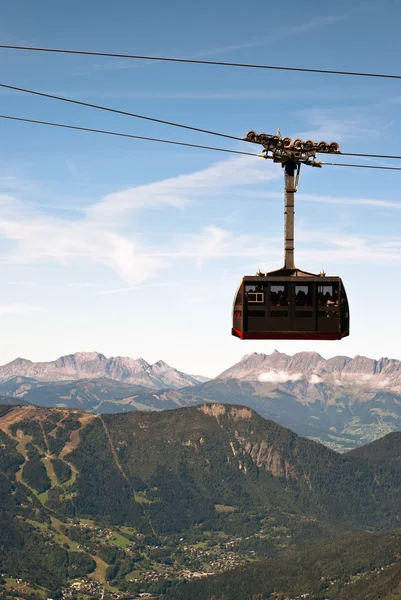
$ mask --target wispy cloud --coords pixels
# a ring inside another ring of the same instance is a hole
[[[76,71],[76,75],[86,75],[90,73],[97,72],[101,73],[109,71],[117,71],[130,69],[135,68],[139,66],[138,62],[133,59],[125,59],[107,58],[102,62],[98,62],[84,68],[82,68]]]
[[[0,316],[18,314],[29,313],[38,311],[41,309],[38,307],[32,306],[22,303],[14,303],[16,304],[4,305],[0,305]]]
[[[356,198],[343,196],[339,197],[331,196],[324,196],[304,194],[297,194],[298,199],[304,202],[315,202],[329,204],[344,205],[348,206],[352,205],[361,206],[369,206],[379,208],[389,208],[398,210],[401,209],[401,202],[392,201],[388,200],[371,198]]]
[[[347,20],[347,16],[343,15],[331,15],[326,16],[317,16],[309,21],[290,27],[286,26],[277,28],[268,36],[254,36],[247,40],[237,43],[220,46],[203,50],[183,56],[177,56],[177,58],[187,58],[200,59],[241,50],[251,49],[256,47],[260,47],[278,42],[290,37],[294,37],[313,30],[324,27],[343,21]],[[148,67],[153,66],[158,63],[143,60],[110,58],[77,71],[77,75],[84,75],[95,72],[118,71],[145,65]],[[151,53],[156,56],[167,57],[171,56],[171,52],[164,51]]]
[[[311,139],[317,141],[321,140],[343,142],[351,139],[356,140],[372,137],[378,137],[382,134],[384,129],[390,127],[391,122],[383,119],[382,117],[373,117],[365,111],[361,113],[360,109],[337,108],[335,109],[316,109],[305,111],[299,111],[298,115],[309,124],[309,128],[299,132],[295,136],[304,139]]]
[[[350,206],[369,206],[373,208],[386,208],[398,210],[401,209],[401,202],[376,198],[364,198],[344,196],[330,196],[314,194],[306,194],[297,192],[296,199],[302,202],[311,203],[328,204]],[[264,200],[268,198],[282,200],[284,195],[280,192],[273,192],[253,190],[246,193],[248,198],[260,198]],[[241,195],[244,193],[234,189],[233,195]]]
[[[77,289],[84,288],[91,288],[98,287],[99,284],[94,282],[72,282],[68,284],[68,287],[73,288],[79,288]]]
[[[174,279],[174,280],[150,283],[130,286],[127,287],[106,289],[99,291],[99,295],[111,295],[130,292],[137,290],[141,291],[145,289],[162,288],[170,287],[175,286],[182,284],[188,285],[190,283],[194,282],[198,282],[198,280],[188,279],[182,280],[178,280]]]
[[[183,208],[193,199],[211,192],[216,192],[249,184],[255,184],[278,178],[282,175],[274,166],[252,157],[239,157],[230,160],[218,162],[207,168],[197,172],[172,178],[146,185],[138,186],[110,194],[89,209],[88,213],[91,219],[99,220],[116,218],[141,208],[159,207],[165,205],[177,208]]]
[[[104,293],[117,293],[133,289],[144,282],[150,285],[165,285],[159,280],[154,282],[155,277],[167,272],[171,274],[179,265],[196,264],[200,270],[206,261],[226,261],[234,258],[241,259],[241,265],[251,263],[263,270],[269,270],[281,262],[282,254],[281,234],[274,238],[254,233],[243,235],[212,223],[194,231],[166,231],[161,243],[155,237],[147,238],[126,218],[137,211],[162,208],[180,210],[203,199],[239,193],[241,187],[268,182],[281,177],[281,171],[274,165],[248,157],[241,157],[215,163],[207,168],[190,174],[114,192],[102,198],[85,213],[76,219],[52,217],[38,208],[11,195],[0,196],[0,234],[8,243],[0,258],[1,263],[30,265],[40,263],[55,263],[66,266],[94,263],[108,268],[125,284],[124,288],[104,290]],[[353,264],[374,263],[388,264],[401,262],[401,239],[395,238],[341,234],[328,229],[309,230],[301,225],[297,230],[297,257],[302,265],[314,264],[316,260],[316,247],[320,247],[319,260],[322,264],[346,261]],[[378,207],[393,208],[393,202],[366,198],[341,198],[314,196],[311,201],[348,204],[352,202]],[[300,199],[311,200],[311,196],[299,195]],[[281,196],[271,191],[262,195]]]
[[[203,247],[201,252],[182,237],[182,248],[175,243],[169,251],[153,247],[151,243],[140,242],[140,235],[134,232],[127,234],[122,233],[121,227],[126,225],[126,216],[140,209],[147,210],[165,206],[181,208],[198,198],[211,193],[215,190],[229,190],[242,185],[266,181],[280,176],[279,172],[268,168],[264,162],[241,157],[217,163],[201,171],[147,185],[138,186],[107,195],[91,207],[82,218],[73,220],[50,217],[31,204],[27,204],[10,195],[0,196],[0,234],[15,247],[1,258],[10,264],[31,264],[47,262],[57,262],[64,265],[72,264],[76,260],[87,260],[106,266],[114,271],[122,281],[131,286],[141,283],[170,267],[177,258],[206,256],[228,251],[228,245],[224,243],[225,234],[212,228],[199,241]]]
[[[257,37],[252,38],[239,43],[209,49],[192,54],[193,58],[200,58],[219,54],[228,53],[233,51],[253,48],[275,43],[289,37],[293,37],[309,31],[343,21],[348,18],[344,15],[334,15],[332,16],[315,16],[312,20],[290,27],[280,27],[275,29],[269,36]]]
[[[53,90],[53,93],[67,97],[78,99],[99,98],[111,100],[117,99],[122,100],[152,99],[159,100],[208,100],[212,101],[239,100],[268,100],[275,100],[288,99],[293,94],[293,89],[289,86],[278,89],[218,89],[214,88],[209,90],[205,89],[175,89],[171,91],[162,90],[154,91],[140,91],[114,88],[110,89],[101,88],[79,89],[67,89]],[[332,100],[356,98],[364,99],[364,92],[356,90],[350,91],[342,88],[334,87],[330,88],[314,87],[309,86],[302,89],[297,88],[297,100]]]
[[[24,281],[12,280],[3,280],[2,282],[2,286],[18,286],[27,287],[36,286],[38,282],[25,280]]]

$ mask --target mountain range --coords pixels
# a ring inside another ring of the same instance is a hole
[[[53,362],[35,363],[22,359],[18,359],[0,368],[0,395],[17,398],[39,406],[78,408],[99,414],[140,410],[163,410],[209,402],[247,405],[263,416],[292,429],[299,434],[322,442],[335,450],[345,451],[367,443],[401,427],[401,361],[385,358],[376,360],[360,356],[353,357],[339,356],[326,360],[315,352],[302,352],[291,356],[276,351],[269,355],[255,353],[244,356],[240,361],[213,379],[185,374],[161,361],[151,365],[142,359],[108,358],[98,353],[78,353],[62,357]]]
[[[79,352],[61,357],[56,360],[48,362],[34,362],[22,358],[18,358],[0,368],[0,382],[18,376],[22,376],[40,381],[58,381],[106,378],[127,383],[131,383],[153,389],[167,388],[176,389],[206,381],[205,377],[185,374],[170,366],[161,360],[151,365],[141,358],[137,359],[126,357],[114,357],[106,358],[103,354],[96,352]]]

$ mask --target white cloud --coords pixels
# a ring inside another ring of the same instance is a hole
[[[72,282],[68,284],[68,287],[73,288],[78,288],[76,289],[83,288],[92,288],[97,286],[98,284],[94,282]]]
[[[107,219],[109,223],[111,219],[120,218],[128,213],[140,208],[146,208],[159,207],[163,205],[181,208],[185,206],[195,197],[199,197],[208,193],[226,190],[244,185],[255,184],[282,177],[281,173],[275,166],[263,160],[257,160],[253,157],[240,156],[233,159],[218,162],[207,168],[187,175],[183,175],[146,185],[138,186],[110,194],[88,209],[88,214],[90,218],[97,221]]]
[[[385,129],[391,124],[380,117],[373,117],[364,113],[361,114],[361,110],[341,108],[337,109],[317,109],[299,112],[299,115],[305,119],[311,128],[297,133],[295,136],[305,140],[310,139],[317,141],[324,140],[328,142],[334,141],[339,142],[343,142],[352,139],[361,139],[369,137],[380,137]]]
[[[309,21],[290,27],[282,27],[276,28],[274,32],[271,32],[269,36],[257,37],[256,36],[249,40],[230,45],[210,49],[196,53],[193,57],[201,58],[218,54],[258,47],[270,44],[275,43],[289,37],[293,37],[297,35],[335,23],[346,20],[346,16],[339,15],[316,16]]]
[[[124,89],[113,88],[108,90],[104,88],[99,89],[93,88],[85,90],[73,91],[60,90],[59,95],[72,97],[77,96],[88,98],[100,98],[110,100],[121,99],[128,100],[148,99],[169,100],[188,100],[197,99],[217,101],[221,100],[224,101],[234,99],[251,99],[274,100],[287,99],[291,93],[291,87],[282,87],[278,89],[255,89],[223,88],[219,90],[215,88],[208,90],[204,88],[198,90],[178,89],[171,91],[162,90],[158,91],[128,91]],[[303,89],[297,88],[297,99],[301,100],[309,99],[314,101],[319,100],[347,98],[348,101],[351,95],[349,91],[333,87],[306,87]],[[363,93],[353,90],[352,97],[359,98],[363,97]],[[75,176],[77,173],[71,170],[71,174]]]
[[[30,306],[23,303],[14,303],[16,304],[4,305],[0,305],[0,316],[8,315],[17,314],[29,313],[39,311],[40,307]]]
[[[236,158],[216,163],[204,170],[146,185],[138,186],[107,195],[91,207],[83,218],[73,219],[49,217],[39,210],[37,206],[23,202],[9,195],[0,196],[0,234],[14,245],[13,249],[3,256],[0,261],[15,264],[31,264],[41,262],[56,262],[66,265],[78,260],[90,261],[110,267],[128,286],[134,286],[170,267],[173,259],[212,257],[232,254],[236,239],[227,231],[211,226],[197,236],[181,236],[181,241],[176,242],[169,251],[152,247],[149,242],[145,244],[136,233],[125,234],[121,232],[121,225],[125,226],[127,213],[166,205],[180,209],[194,198],[212,194],[214,190],[229,190],[237,186],[262,182],[279,177],[281,173],[262,160],[258,161],[249,156]]]
[[[382,389],[382,388],[386,388],[390,385],[391,381],[391,380],[387,378],[383,380],[376,383],[376,387]]]
[[[312,374],[309,379],[309,382],[314,385],[320,383],[322,380],[322,378],[315,374]]]
[[[305,194],[300,194],[298,193],[296,198],[304,202],[314,202],[330,204],[347,205],[360,205],[385,208],[401,209],[401,202],[392,201],[388,200],[371,198],[355,198],[343,196],[339,197],[331,196],[324,196]]]
[[[296,201],[324,204],[343,205],[347,206],[350,205],[370,206],[376,208],[390,208],[398,210],[401,209],[401,202],[391,200],[376,198],[372,198],[340,196],[327,196],[315,194],[306,194],[298,192],[296,195]],[[274,192],[253,190],[246,193],[248,198],[260,198],[264,200],[267,198],[274,199],[283,200],[283,192]],[[245,192],[238,190],[234,190],[232,193],[237,196],[242,196]]]
[[[9,195],[0,195],[0,235],[9,242],[0,257],[1,264],[29,264],[55,262],[64,265],[95,263],[111,269],[129,287],[119,291],[126,291],[176,266],[179,261],[192,261],[200,266],[207,260],[242,258],[244,264],[251,259],[256,269],[269,270],[280,264],[282,257],[282,237],[239,235],[214,223],[192,233],[184,231],[177,236],[175,231],[161,245],[127,228],[127,215],[132,212],[164,206],[180,208],[195,201],[220,195],[238,193],[238,188],[281,178],[281,171],[275,165],[249,157],[238,157],[216,163],[201,171],[123,190],[107,195],[85,213],[75,219],[48,216],[36,206]],[[392,263],[401,261],[401,242],[399,238],[391,239],[334,233],[328,229],[308,230],[298,225],[297,232],[297,259],[306,268],[309,262],[315,263],[317,245],[325,248],[319,251],[319,269],[327,263],[346,261],[356,264],[367,263]],[[371,199],[356,199],[361,202],[388,202]],[[117,293],[112,288],[104,293]],[[328,201],[335,202],[336,198],[328,197]],[[268,192],[264,195],[275,195]]]
[[[284,371],[280,371],[276,372],[267,372],[259,375],[258,379],[260,382],[279,383],[284,383],[290,381],[297,381],[302,379],[302,373],[297,373],[291,374]]]
[[[271,238],[268,245],[265,239],[255,240],[255,236],[243,235],[236,235],[225,229],[212,225],[201,230],[200,233],[193,235],[188,234],[183,237],[179,245],[170,255],[183,258],[196,258],[199,266],[205,259],[228,258],[240,257],[242,258],[251,257],[257,259],[264,260],[267,254],[271,259],[282,257],[282,251],[281,246],[282,242],[282,238]]]

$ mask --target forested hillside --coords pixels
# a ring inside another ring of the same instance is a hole
[[[238,576],[253,593],[267,593],[265,574],[274,574],[272,589],[295,590],[308,588],[319,577],[346,579],[361,569],[369,573],[378,566],[395,564],[401,546],[399,534],[373,533],[401,527],[401,461],[397,459],[397,443],[393,443],[389,461],[385,459],[388,444],[384,438],[381,461],[354,455],[341,455],[317,443],[301,437],[245,407],[217,404],[152,413],[138,411],[125,414],[100,416],[68,409],[41,409],[31,406],[0,406],[0,463],[1,501],[0,566],[6,577],[21,580],[64,595],[73,581],[83,575],[87,593],[98,593],[107,582],[110,591],[169,593],[171,598],[186,598],[188,582],[199,572],[201,580],[189,588],[194,598],[226,586],[223,573],[239,567]],[[333,553],[348,554],[348,560],[333,561]],[[319,567],[309,568],[318,556],[323,558]],[[281,588],[287,576],[292,588]],[[306,579],[294,565],[301,565]]]

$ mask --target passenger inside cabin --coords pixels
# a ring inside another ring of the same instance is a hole
[[[308,306],[307,297],[304,291],[303,292],[302,290],[298,292],[296,298],[296,306]]]
[[[284,292],[280,290],[278,296],[278,302],[277,306],[286,306],[288,305],[288,301],[286,292],[284,290]]]
[[[331,306],[338,305],[338,300],[334,300],[332,296],[327,292],[325,295],[325,299],[326,303],[327,306]]]

